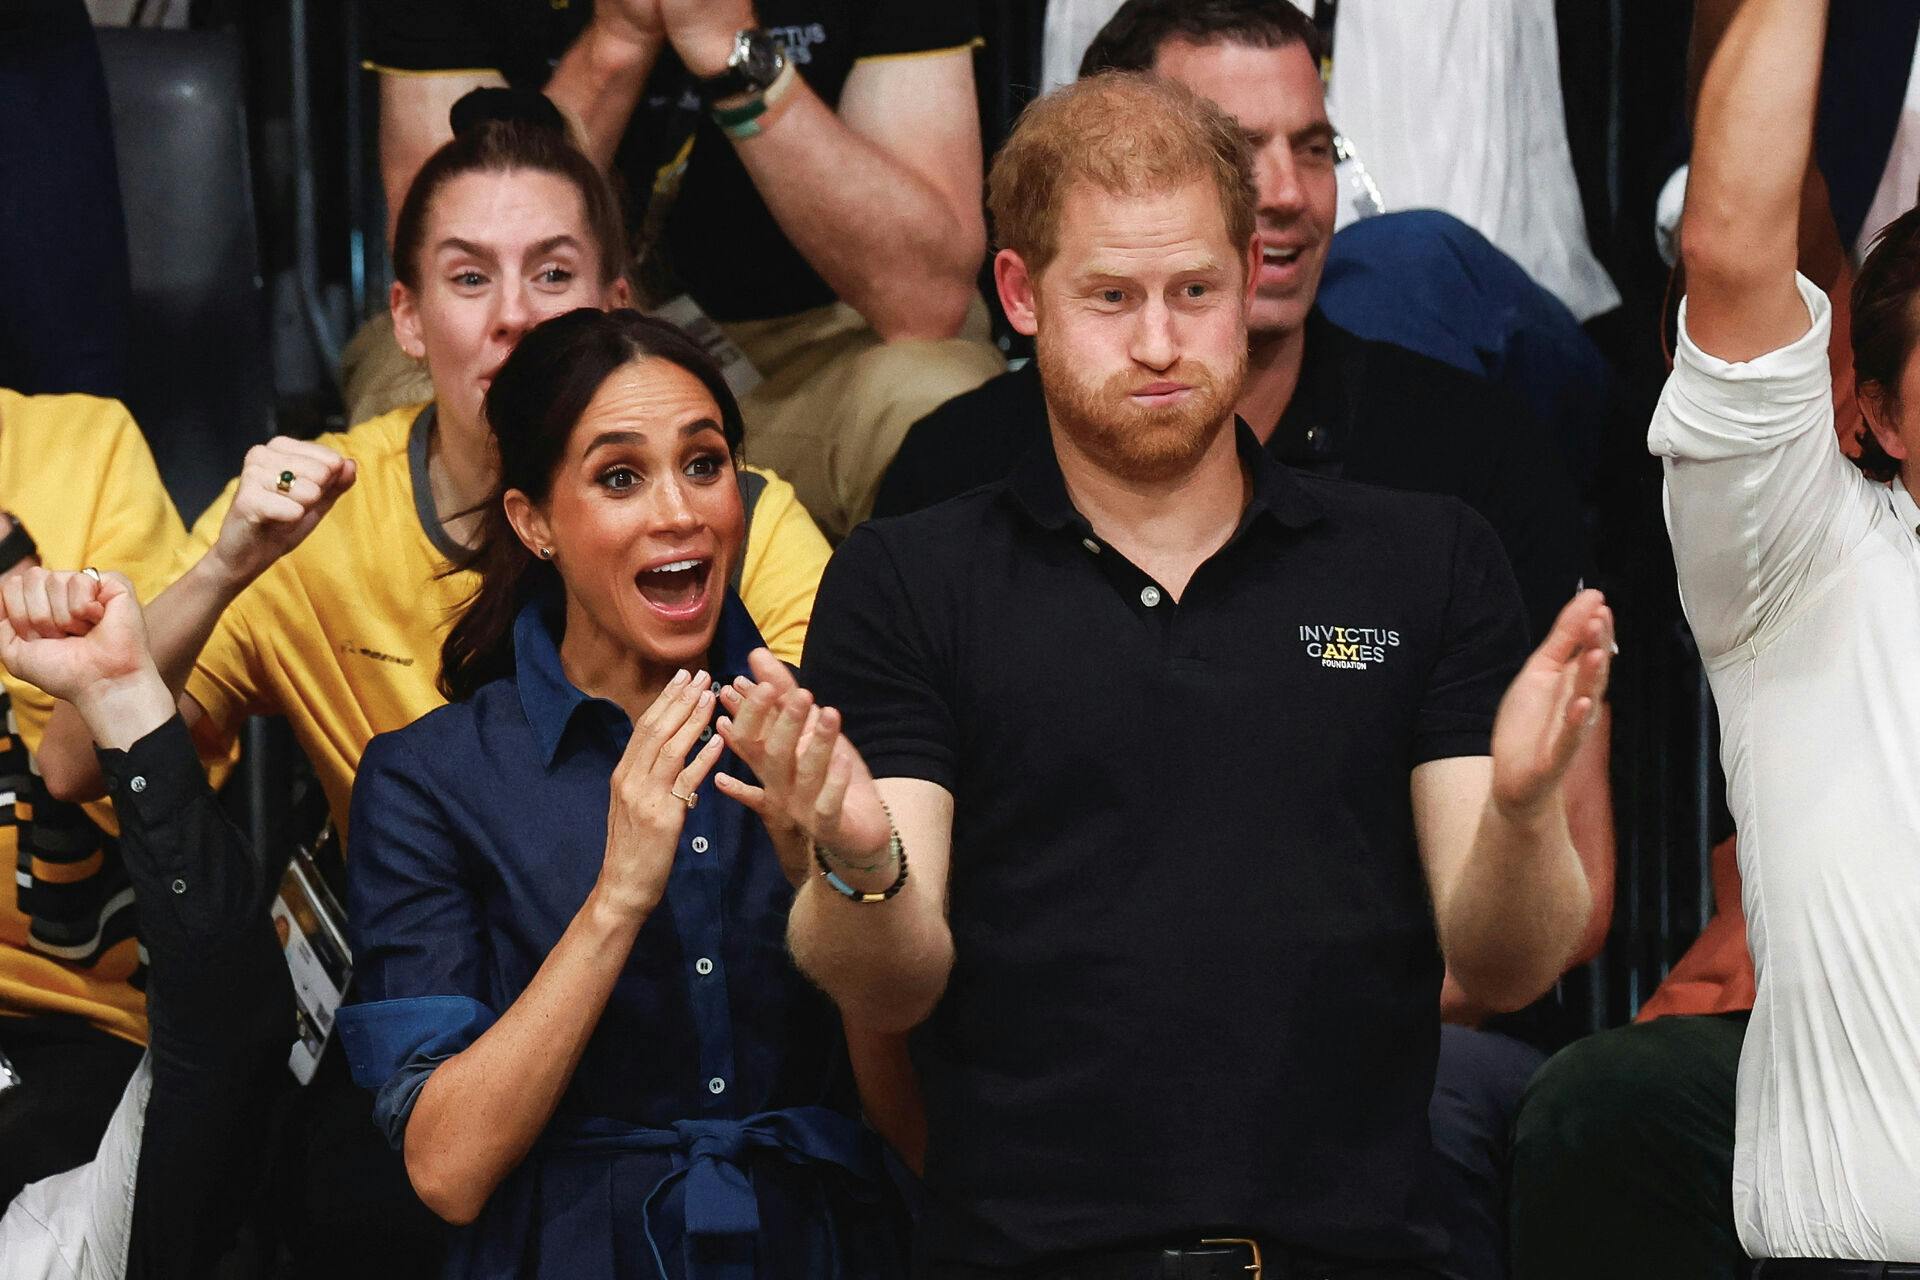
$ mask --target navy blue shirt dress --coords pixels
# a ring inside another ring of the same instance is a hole
[[[535,1149],[495,1192],[477,1221],[456,1233],[447,1276],[724,1280],[758,1277],[878,1277],[900,1273],[905,1233],[872,1133],[862,1128],[835,1010],[794,968],[784,938],[793,893],[758,817],[718,792],[709,777],[686,821],[664,899],[643,927],[564,1097]],[[632,731],[617,705],[585,695],[566,678],[558,655],[563,606],[555,595],[526,606],[515,623],[515,673],[368,745],[351,801],[350,913],[357,994],[339,1020],[354,1078],[376,1093],[375,1118],[397,1148],[420,1089],[436,1066],[472,1043],[520,996],[584,902],[603,862],[611,776]],[[760,637],[736,596],[728,594],[710,662],[716,681],[742,674]],[[716,769],[745,770],[728,752]]]

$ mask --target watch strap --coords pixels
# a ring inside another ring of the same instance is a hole
[[[742,139],[754,137],[770,126],[779,106],[791,92],[798,77],[794,64],[789,60],[765,91],[734,107],[713,109],[710,115],[729,138]]]

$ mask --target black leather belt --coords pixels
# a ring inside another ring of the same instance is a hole
[[[1427,1274],[1412,1268],[1371,1266],[1306,1257],[1278,1246],[1264,1246],[1250,1239],[1210,1239],[1183,1246],[1148,1247],[1100,1252],[1046,1264],[1021,1272],[1022,1280],[1405,1280]]]
[[[1920,1264],[1816,1259],[1766,1259],[1755,1262],[1750,1274],[1753,1280],[1920,1280]]]

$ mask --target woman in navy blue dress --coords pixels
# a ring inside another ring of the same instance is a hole
[[[885,1277],[901,1270],[903,1228],[871,1134],[860,1125],[838,1021],[830,1004],[795,972],[784,943],[787,913],[808,856],[798,831],[753,812],[766,802],[712,731],[716,687],[742,674],[760,638],[728,583],[742,553],[745,520],[734,464],[742,421],[720,373],[678,329],[631,312],[572,311],[531,331],[496,375],[486,400],[502,471],[478,565],[483,584],[445,642],[442,682],[453,703],[370,743],[352,796],[350,888],[358,997],[339,1019],[350,1063],[425,1204],[460,1227],[445,1274],[464,1277]]]

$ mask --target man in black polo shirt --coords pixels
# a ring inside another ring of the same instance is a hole
[[[744,410],[750,457],[789,480],[825,531],[837,537],[868,514],[880,476],[908,426],[931,407],[1001,371],[975,281],[986,243],[979,197],[982,164],[971,50],[980,35],[975,5],[879,0],[359,0],[366,12],[368,65],[380,73],[381,165],[389,210],[396,211],[422,162],[449,137],[448,108],[471,88],[506,83],[543,90],[574,120],[587,153],[621,179],[639,260],[633,275],[641,298],[706,341],[729,340],[719,353]],[[409,372],[381,316],[349,347],[344,378],[351,422],[431,395]]]
[[[1560,441],[1505,389],[1398,345],[1364,339],[1330,320],[1316,303],[1324,263],[1333,252],[1337,184],[1327,145],[1331,127],[1319,74],[1319,33],[1289,0],[1129,0],[1097,36],[1083,61],[1083,75],[1106,69],[1150,71],[1177,79],[1233,114],[1253,142],[1263,264],[1249,320],[1249,372],[1236,407],[1272,453],[1297,471],[1461,498],[1491,524],[1516,571],[1531,637],[1539,640],[1588,570],[1580,504],[1560,456]],[[1447,1174],[1440,1212],[1451,1236],[1447,1273],[1456,1280],[1486,1280],[1505,1272],[1504,1168],[1508,1134],[1529,1078],[1573,1030],[1552,1002],[1497,1019],[1450,983],[1443,988],[1445,1030],[1433,1103],[1434,1137]],[[1038,366],[1028,365],[949,402],[912,428],[882,486],[875,514],[897,514],[934,504],[1006,475],[1047,438],[1047,415]],[[1592,889],[1593,909],[1570,964],[1587,960],[1604,945],[1613,901],[1614,845],[1605,711],[1566,781],[1570,824]],[[1431,220],[1398,213],[1367,225],[1403,219],[1404,235],[1433,234]],[[1458,300],[1464,310],[1486,305],[1477,295]]]
[[[1011,320],[1036,337],[1052,440],[1009,479],[929,511],[856,529],[826,571],[800,687],[765,653],[755,658],[756,683],[727,691],[721,729],[766,793],[722,785],[814,839],[820,872],[800,890],[789,931],[797,959],[859,1028],[912,1033],[928,1121],[920,1268],[932,1276],[1152,1277],[1242,1274],[1257,1248],[1269,1259],[1385,1280],[1436,1274],[1427,1126],[1443,964],[1471,997],[1497,1009],[1525,1005],[1555,979],[1588,917],[1588,888],[1568,837],[1559,783],[1603,690],[1612,622],[1597,592],[1579,594],[1530,660],[1512,576],[1486,523],[1457,501],[1293,474],[1234,419],[1259,256],[1246,140],[1221,111],[1165,79],[1117,74],[1080,82],[1031,106],[995,163],[989,199],[1003,247],[994,267]]]

